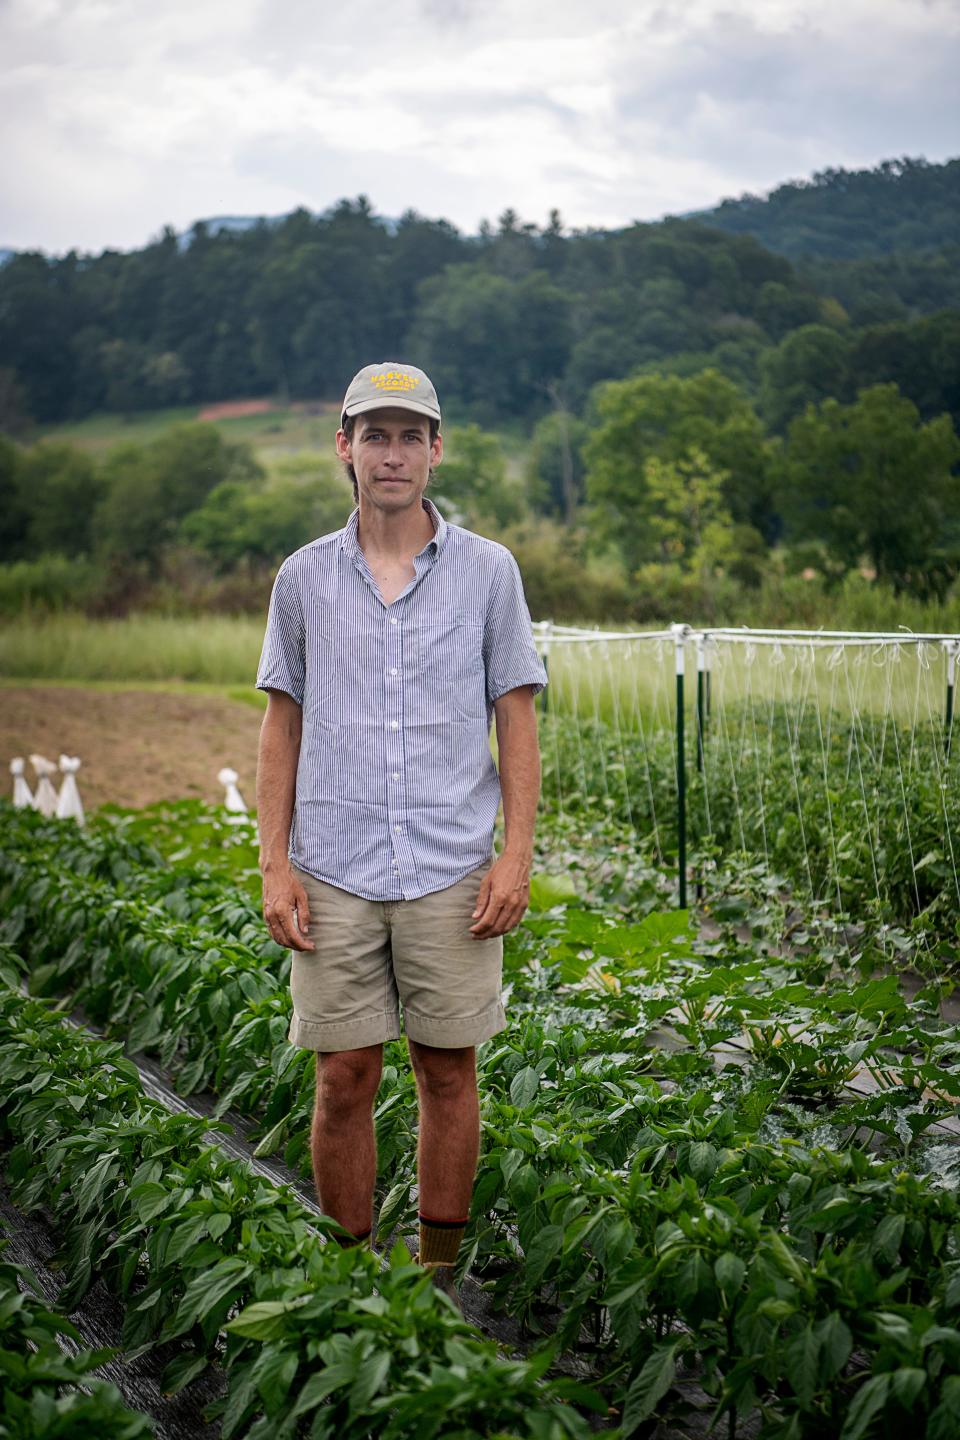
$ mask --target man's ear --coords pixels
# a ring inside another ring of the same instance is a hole
[[[335,442],[338,458],[345,463],[352,463],[351,442],[343,429],[339,429],[337,433]]]
[[[436,439],[432,442],[430,450],[430,457],[431,469],[441,463],[443,456],[443,440],[442,435],[438,432]]]

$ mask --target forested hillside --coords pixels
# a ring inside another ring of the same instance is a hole
[[[200,223],[184,245],[171,229],[139,252],[53,258],[20,253],[0,269],[0,411],[7,429],[106,410],[123,411],[249,395],[335,398],[351,373],[371,357],[414,356],[432,371],[449,410],[486,424],[515,417],[530,422],[559,404],[581,408],[594,384],[650,365],[692,372],[709,362],[759,396],[766,357],[802,326],[821,325],[844,342],[844,393],[893,378],[927,415],[956,407],[956,348],[942,310],[960,305],[958,248],[943,248],[956,223],[960,161],[941,167],[911,162],[852,177],[833,171],[804,186],[782,186],[768,201],[730,202],[704,221],[672,220],[611,231],[566,232],[557,214],[541,229],[508,212],[474,238],[410,212],[394,225],[379,220],[365,200],[343,201],[323,216],[298,211],[280,222],[212,232]],[[808,237],[816,254],[864,256],[867,236],[924,246],[922,253],[845,261],[807,260],[799,267],[772,251],[785,237]],[[917,380],[889,356],[916,356]],[[952,350],[954,375],[943,374],[944,355]],[[762,234],[726,234],[718,225]]]
[[[538,228],[509,211],[475,237],[410,212],[395,223],[378,218],[363,199],[248,227],[195,226],[185,242],[171,230],[137,253],[59,258],[20,254],[0,269],[0,426],[23,443],[0,442],[0,610],[80,605],[100,613],[133,608],[262,608],[277,561],[299,545],[343,523],[353,497],[332,459],[329,434],[314,434],[302,456],[201,425],[169,426],[195,417],[201,402],[268,396],[279,429],[295,400],[338,402],[351,373],[372,359],[408,358],[431,372],[443,401],[446,448],[433,488],[450,517],[508,542],[521,561],[532,611],[544,615],[645,620],[682,615],[830,619],[837,587],[867,586],[859,629],[893,597],[940,605],[955,596],[960,568],[960,247],[942,244],[960,168],[909,163],[839,180],[840,171],[730,211],[775,223],[793,206],[825,246],[832,214],[838,235],[871,225],[882,239],[899,204],[924,248],[887,254],[809,255],[795,262],[748,235],[689,218],[608,231],[568,232],[557,214]],[[51,439],[32,445],[38,425],[103,413],[159,412],[154,434],[115,422],[117,445],[101,458]]]
[[[717,208],[699,213],[696,218],[734,234],[751,234],[772,250],[792,258],[807,256],[853,259],[917,250],[935,250],[960,241],[960,158],[939,165],[907,158],[886,161],[872,169],[856,171],[834,168],[815,174],[810,180],[785,182],[765,197],[749,195],[723,201]]]

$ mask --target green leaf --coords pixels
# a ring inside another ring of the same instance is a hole
[[[848,1410],[845,1423],[840,1435],[840,1440],[859,1440],[867,1431],[873,1419],[886,1403],[890,1390],[891,1378],[888,1372],[871,1377],[859,1388]]]
[[[540,1283],[552,1260],[561,1252],[564,1235],[562,1227],[554,1225],[548,1225],[539,1230],[525,1253],[526,1280],[533,1285]]]
[[[377,1232],[378,1238],[388,1233],[404,1213],[407,1207],[411,1189],[411,1181],[400,1181],[392,1187],[385,1198],[379,1212],[377,1224]]]
[[[260,1141],[253,1152],[255,1157],[262,1158],[274,1154],[285,1141],[290,1115],[284,1115],[267,1133]]]
[[[510,1098],[513,1105],[520,1109],[526,1108],[532,1101],[538,1093],[540,1085],[540,1076],[537,1070],[532,1067],[527,1066],[517,1072],[510,1085]]]
[[[173,1192],[157,1182],[148,1182],[137,1186],[129,1192],[129,1200],[141,1222],[148,1223],[168,1208],[173,1198]]]
[[[287,1314],[307,1303],[313,1296],[302,1296],[290,1301],[265,1301],[255,1302],[245,1307],[238,1316],[224,1326],[225,1330],[243,1337],[263,1341],[273,1340],[283,1333]]]
[[[175,1325],[182,1329],[194,1321],[201,1321],[225,1298],[253,1274],[253,1266],[234,1257],[221,1260],[209,1270],[204,1270],[188,1284],[176,1313]]]
[[[310,1376],[300,1393],[291,1418],[297,1417],[318,1406],[337,1389],[353,1381],[355,1377],[355,1365],[341,1362],[337,1364],[329,1365],[321,1371]]]
[[[174,1358],[166,1367],[163,1373],[161,1388],[165,1395],[175,1395],[207,1370],[210,1362],[207,1356],[197,1356],[193,1351],[185,1351]]]
[[[299,1360],[298,1352],[284,1347],[267,1347],[258,1359],[252,1373],[267,1413],[271,1415],[280,1410],[286,1400],[298,1368]]]
[[[786,1375],[797,1397],[805,1409],[809,1406],[818,1387],[818,1367],[820,1343],[809,1322],[785,1347],[784,1354]]]
[[[820,1373],[823,1381],[828,1381],[841,1373],[846,1365],[851,1353],[853,1342],[850,1330],[838,1312],[833,1312],[817,1325],[816,1330],[820,1343]]]
[[[891,1265],[897,1260],[906,1222],[906,1214],[891,1214],[884,1217],[876,1228],[871,1241],[871,1253],[882,1256]]]
[[[926,1370],[915,1367],[899,1367],[893,1374],[892,1382],[893,1394],[901,1405],[908,1410],[912,1410],[927,1380]]]
[[[690,1143],[688,1161],[691,1175],[701,1184],[709,1180],[713,1175],[717,1167],[719,1155],[715,1146],[708,1141],[698,1141]]]
[[[540,1181],[538,1173],[534,1166],[530,1164],[524,1164],[515,1171],[508,1184],[508,1192],[518,1209],[530,1205],[538,1192]]]
[[[207,1217],[206,1228],[211,1239],[216,1240],[228,1231],[233,1220],[229,1213],[218,1211]]]
[[[390,1370],[391,1356],[389,1351],[385,1350],[362,1361],[360,1371],[351,1389],[349,1397],[349,1405],[353,1413],[362,1412],[372,1398],[382,1387]]]
[[[727,1298],[739,1292],[744,1280],[747,1268],[741,1258],[732,1252],[724,1252],[715,1262],[714,1271],[719,1288]]]
[[[640,1424],[652,1416],[657,1406],[673,1384],[676,1373],[675,1356],[681,1342],[677,1341],[670,1344],[658,1346],[647,1359],[641,1370],[629,1387],[624,1407],[622,1429],[625,1437],[629,1437]]]

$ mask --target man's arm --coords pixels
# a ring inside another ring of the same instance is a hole
[[[494,702],[505,832],[503,850],[482,881],[471,932],[477,938],[488,938],[508,932],[519,923],[529,903],[529,888],[535,822],[540,789],[540,762],[533,686],[521,686],[507,692]]]
[[[288,850],[296,787],[296,778],[302,731],[302,708],[291,696],[280,690],[269,690],[268,707],[260,732],[256,789],[260,846],[260,867],[263,878],[263,914],[271,934],[277,943],[287,948],[309,951],[315,948],[309,937],[309,903],[303,887],[290,868]]]

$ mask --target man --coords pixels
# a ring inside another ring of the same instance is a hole
[[[439,402],[428,376],[414,367],[391,362],[363,368],[347,388],[336,446],[353,482],[357,504],[344,529],[316,540],[285,560],[276,577],[257,682],[270,696],[261,734],[257,784],[265,920],[274,939],[292,950],[292,1043],[317,1051],[317,1091],[311,1138],[314,1173],[321,1205],[358,1244],[370,1237],[376,1163],[372,1108],[381,1075],[383,1043],[399,1037],[401,1005],[420,1106],[418,1160],[420,1261],[454,1300],[453,1270],[468,1214],[480,1142],[475,1047],[506,1025],[501,999],[502,935],[517,925],[527,906],[540,769],[534,700],[547,678],[535,651],[517,563],[504,547],[445,521],[424,492],[442,454]],[[493,857],[493,827],[503,793],[504,849]],[[489,749],[489,728],[495,714],[500,776]]]

